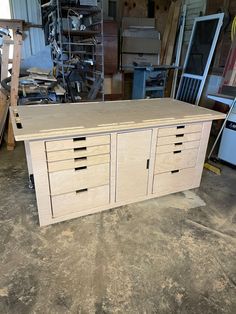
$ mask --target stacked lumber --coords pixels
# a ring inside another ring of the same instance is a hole
[[[161,64],[170,65],[172,64],[172,59],[175,43],[178,26],[181,7],[182,0],[178,0],[176,2],[172,1],[169,9],[167,21],[162,41],[161,52],[161,56],[160,58]]]
[[[1,80],[8,78],[8,73],[9,65],[12,64],[11,83],[10,95],[6,95],[3,90],[0,91],[1,95],[0,96],[0,141],[1,144],[2,135],[7,118],[7,114],[9,106],[17,107],[18,95],[18,90],[20,69],[21,53],[23,25],[24,21],[22,20],[0,20],[0,26],[5,29],[12,29],[12,39],[10,36],[6,35],[3,36],[2,54],[1,73]],[[15,145],[14,135],[10,118],[8,123],[7,146],[7,150],[13,150]],[[13,61],[9,57],[10,44],[13,46]]]

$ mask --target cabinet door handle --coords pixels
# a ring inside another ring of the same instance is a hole
[[[150,159],[147,159],[146,165],[146,169],[149,169],[150,161]]]
[[[181,142],[176,143],[174,145],[176,146],[180,146],[184,144]]]
[[[184,137],[184,134],[177,134],[176,136],[177,138]]]
[[[177,129],[184,129],[186,127],[183,125],[179,126],[177,126]]]
[[[182,152],[181,150],[177,150],[179,151],[175,151],[172,153],[177,154],[178,154]]]

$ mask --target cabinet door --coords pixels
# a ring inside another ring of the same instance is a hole
[[[121,133],[117,135],[117,171],[116,194],[116,202],[134,199],[137,197],[139,197],[147,195],[148,182],[149,170],[149,160],[150,156],[151,142],[152,130],[148,130],[144,131],[138,131],[126,133]]]

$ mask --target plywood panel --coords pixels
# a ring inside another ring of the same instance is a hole
[[[158,133],[158,137],[173,135],[180,134],[184,134],[197,132],[201,132],[202,128],[202,123],[198,123],[200,124],[190,124],[184,125],[186,124],[180,125],[179,125],[172,127],[160,128]]]
[[[45,146],[43,140],[38,142],[30,142],[30,150],[32,161],[32,166],[34,177],[36,195],[40,226],[47,225],[51,223],[52,217],[51,205],[50,194],[48,178],[46,158],[45,150]]]
[[[200,145],[200,141],[192,141],[190,142],[178,142],[171,144],[158,146],[157,148],[157,152],[158,154],[163,153],[173,152],[177,150],[183,150],[190,149],[199,148]]]
[[[197,141],[201,139],[201,134],[199,131],[198,133],[180,134],[175,135],[171,136],[161,137],[157,139],[157,145],[160,146],[158,145],[176,144],[188,142],[193,141]]]
[[[59,137],[88,135],[96,133],[134,129],[139,129],[145,127],[169,126],[178,124],[205,121],[225,118],[224,114],[200,107],[193,106],[183,102],[167,98],[161,99],[139,100],[93,103],[67,104],[32,106],[19,106],[15,110],[11,109],[11,116],[13,123],[14,133],[17,140],[43,139]],[[20,123],[23,128],[18,128]]]
[[[111,162],[110,161],[110,156],[109,154],[105,154],[103,155],[99,155],[84,157],[79,158],[75,159],[71,159],[53,162],[48,162],[48,171],[51,172],[59,171],[64,170],[73,169],[79,167],[89,166],[107,163]]]
[[[74,169],[55,172],[49,174],[51,195],[56,195],[70,192],[82,189],[88,189],[86,188],[96,187],[109,184],[110,176],[110,164],[101,164],[103,165],[98,165],[86,167],[81,167]]]
[[[110,145],[103,145],[99,146],[83,147],[82,147],[78,149],[62,150],[64,151],[48,152],[47,154],[47,158],[48,162],[64,160],[69,159],[77,159],[83,157],[93,156],[97,155],[106,154],[110,152]]]
[[[194,149],[186,150],[177,150],[173,152],[159,154],[157,149],[157,153],[155,165],[155,173],[159,173],[166,172],[173,170],[178,170],[186,168],[194,167],[196,164],[197,159],[198,155],[198,148]]]
[[[104,136],[77,137],[69,139],[63,139],[52,141],[46,142],[46,148],[47,152],[54,151],[70,149],[78,148],[83,147],[88,147],[93,146],[110,144],[110,136],[108,135],[102,135]]]
[[[198,167],[194,168],[183,169],[177,172],[168,172],[156,175],[154,177],[153,193],[158,195],[156,196],[161,196],[186,190],[198,187],[200,183],[200,180],[202,168],[196,168]]]
[[[117,135],[117,176],[116,197],[116,201],[126,200],[140,196],[146,195],[148,187],[148,179],[149,169],[147,162],[150,158],[151,140],[152,133],[151,129],[146,131],[140,131],[136,132],[122,133]]]
[[[84,210],[88,209],[92,210],[97,207],[102,206],[109,203],[109,186],[108,185],[99,187],[95,188],[92,188],[85,191],[70,193],[52,197],[53,217],[62,217],[72,213],[78,213]]]

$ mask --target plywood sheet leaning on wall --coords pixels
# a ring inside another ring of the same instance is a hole
[[[130,17],[147,17],[147,1],[145,0],[122,0],[121,3],[122,9],[121,11],[123,16]]]
[[[171,0],[156,0],[155,3],[155,9],[156,27],[158,31],[159,31],[161,36],[161,41],[163,37],[166,25],[167,18],[168,18],[169,9],[172,2]]]
[[[174,49],[175,42],[178,25],[181,6],[182,1],[181,0],[177,0],[177,1],[171,3],[169,10],[166,26],[164,33],[162,42],[161,55],[161,64],[171,65],[172,61],[172,57]]]
[[[120,15],[123,17],[148,17],[148,1],[146,0],[121,0],[123,1],[119,1],[120,10]],[[155,16],[156,22],[156,27],[157,29],[160,33],[162,39],[164,32],[168,15],[168,12],[172,1],[170,0],[155,0],[154,6],[153,19]]]

